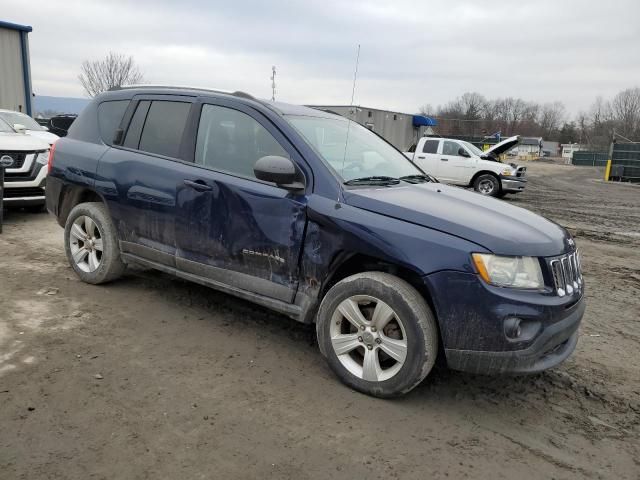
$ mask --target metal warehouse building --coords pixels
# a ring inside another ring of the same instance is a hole
[[[32,27],[5,22],[0,20],[0,108],[21,111],[32,115],[32,96],[28,33],[32,31]]]
[[[309,107],[332,112],[351,119],[372,130],[384,138],[401,151],[405,151],[427,132],[429,128],[438,125],[434,119],[420,115],[416,115],[359,106],[325,106],[309,105]]]

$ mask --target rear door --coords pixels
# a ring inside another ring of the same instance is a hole
[[[440,142],[440,139],[426,139],[420,147],[420,151],[416,151],[414,157],[414,163],[427,173],[439,178],[439,158],[437,154]]]
[[[460,155],[460,149],[467,151],[460,143],[452,140],[443,140],[441,147],[441,154],[438,155],[440,162],[440,175],[438,178],[445,182],[461,185],[468,185],[473,175],[476,162],[475,157],[467,157]]]
[[[106,200],[121,241],[121,250],[169,266],[175,266],[175,225],[177,188],[182,185],[188,168],[182,157],[183,138],[186,124],[194,97],[161,95],[135,96],[121,126],[125,132],[119,145],[115,145],[101,159],[98,168],[96,186]]]
[[[275,126],[258,112],[242,103],[224,99],[204,101],[194,122],[193,164],[185,175],[177,196],[177,265],[181,270],[239,289],[286,302],[292,303],[297,288],[298,268],[306,219],[306,193],[295,193],[255,178],[253,168],[257,160],[263,156],[274,155],[289,157],[295,162],[304,161]]]

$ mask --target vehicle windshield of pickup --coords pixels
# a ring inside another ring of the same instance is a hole
[[[339,118],[323,118],[319,117],[286,115],[288,122],[296,128],[321,158],[325,160],[342,180],[348,185],[381,184],[397,184],[399,179],[410,179],[414,181],[419,177],[423,177],[423,173],[402,154],[371,131],[355,122]]]

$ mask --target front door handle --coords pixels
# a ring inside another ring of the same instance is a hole
[[[194,181],[185,179],[184,182],[185,185],[194,189],[195,190],[200,192],[213,190],[212,189],[212,187],[208,185],[203,181],[202,180],[198,180]]]
[[[445,158],[441,158],[441,161],[447,161],[449,160]]]
[[[424,159],[427,157],[423,156],[419,156],[416,158],[420,159]]]

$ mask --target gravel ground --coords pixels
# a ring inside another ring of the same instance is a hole
[[[597,478],[638,479],[640,470],[640,186],[601,183],[601,170],[535,162],[529,166],[530,182],[526,192],[507,200],[540,213],[572,229],[583,255],[588,304],[576,353],[557,369],[530,377],[483,377],[437,369],[422,385],[402,399],[387,402],[354,393],[337,381],[326,366],[315,344],[314,329],[220,293],[153,272],[131,272],[122,280],[100,287],[81,283],[67,264],[63,251],[62,230],[48,214],[7,213],[4,233],[0,237],[0,479],[177,478],[403,478]]]

